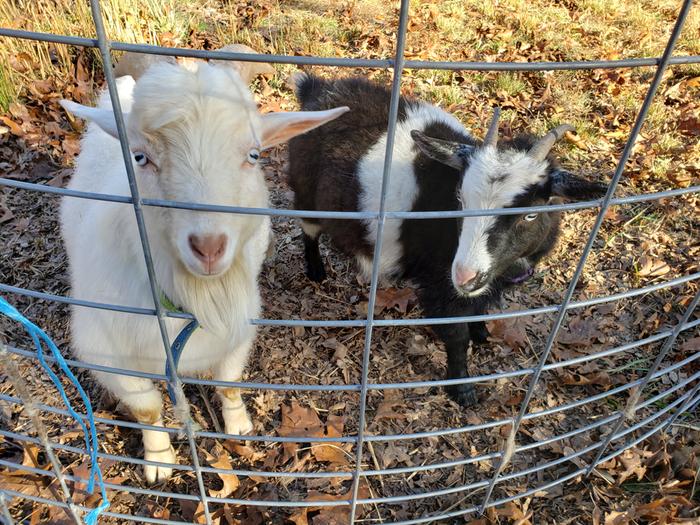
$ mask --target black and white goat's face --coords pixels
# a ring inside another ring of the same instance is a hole
[[[573,200],[595,199],[604,195],[606,187],[597,183],[591,183],[556,167],[547,155],[555,141],[572,127],[565,125],[557,128],[538,141],[497,147],[496,140],[497,113],[482,146],[474,146],[435,139],[414,130],[413,137],[422,152],[430,157],[462,171],[463,177],[458,196],[464,210],[484,210],[545,205],[557,196]],[[472,297],[485,293],[496,278],[516,282],[532,272],[531,264],[552,247],[558,231],[559,217],[557,213],[525,213],[513,215],[472,216],[463,218],[458,247],[451,267],[451,276],[454,287],[461,294]]]

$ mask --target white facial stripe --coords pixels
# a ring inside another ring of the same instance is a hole
[[[545,181],[547,163],[535,161],[523,151],[509,150],[499,152],[494,147],[487,147],[476,151],[464,176],[460,195],[463,209],[476,210],[483,210],[508,207],[512,205],[516,197],[524,192],[527,187]],[[488,232],[496,222],[497,216],[482,217],[464,217],[458,248],[452,267],[453,282],[457,282],[455,278],[456,265],[460,264],[463,268],[479,272],[488,272],[493,262],[488,250]]]
[[[466,269],[481,273],[486,272],[490,269],[492,261],[488,250],[487,243],[488,238],[486,233],[491,228],[495,221],[495,217],[467,217],[463,219],[463,225],[458,247],[452,267],[452,276],[453,282],[457,282],[456,275],[456,266],[459,265]]]

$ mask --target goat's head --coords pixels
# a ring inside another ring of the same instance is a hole
[[[124,114],[133,168],[143,197],[230,206],[263,207],[267,206],[267,191],[258,161],[261,151],[340,116],[348,108],[338,108],[326,111],[259,114],[250,91],[233,63],[193,61],[182,65],[164,62],[153,63],[135,82],[129,77],[120,77],[120,94],[123,98],[122,86],[131,82],[133,102],[129,111]],[[156,216],[156,231],[164,236],[165,244],[186,270],[197,277],[216,276],[227,271],[235,257],[263,220],[262,216],[206,212],[161,208],[156,210],[150,209],[148,219]],[[114,137],[118,137],[115,120],[110,107],[91,108],[63,100],[64,107],[76,115],[89,120]]]
[[[436,139],[414,130],[412,136],[420,150],[431,158],[456,169],[464,174],[458,196],[464,210],[489,210],[497,208],[520,207],[544,205],[557,198],[574,200],[597,199],[605,194],[606,186],[588,181],[559,168],[549,153],[555,142],[574,127],[566,124],[556,127],[538,140],[525,138],[498,144],[497,133],[499,112],[497,108],[484,140],[479,146]],[[516,215],[484,216],[467,217],[463,218],[458,247],[452,264],[451,275],[454,286],[461,294],[472,297],[480,295],[487,291],[494,279],[505,276],[515,268],[527,266],[529,258],[537,258],[552,246],[557,233],[559,219],[557,213],[528,213]]]

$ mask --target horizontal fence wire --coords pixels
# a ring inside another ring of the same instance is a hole
[[[302,210],[278,208],[262,208],[216,205],[205,203],[198,203],[159,199],[142,198],[140,201],[143,206],[170,208],[194,211],[284,217],[349,220],[377,220],[380,212],[359,212]],[[519,207],[438,211],[384,211],[385,219],[424,219],[516,215],[530,213],[573,211],[598,208],[603,199],[557,204]],[[127,196],[83,191],[57,187],[0,177],[0,186],[9,187],[59,196],[128,204],[132,204],[133,200]],[[700,192],[700,185],[651,193],[612,198],[609,205],[624,205],[670,198]]]
[[[416,326],[459,323],[505,319],[556,312],[565,305],[557,304],[522,310],[515,310],[490,314],[434,318],[398,319],[378,319],[372,323],[378,327],[401,326]],[[0,283],[0,291],[46,300],[90,308],[110,310],[118,312],[152,316],[156,314],[156,310],[144,308],[89,301],[51,294]],[[700,279],[700,272],[691,274],[655,284],[605,296],[569,302],[565,309],[574,309],[587,307],[639,296],[658,290],[670,288]],[[367,327],[366,319],[337,319],[319,320],[297,319],[266,319],[251,319],[250,323],[259,326],[276,326],[335,327]],[[166,317],[181,319],[194,319],[192,315],[175,312],[166,312]]]
[[[393,69],[395,63],[394,59],[371,59],[299,56],[272,54],[252,54],[223,51],[212,51],[129,43],[113,41],[109,43],[112,50],[166,56],[282,64],[383,69]],[[437,61],[407,60],[403,61],[405,69],[419,69],[481,71],[553,71],[632,68],[658,66],[662,58],[652,57],[628,59],[548,62],[504,62],[468,61]],[[0,28],[0,36],[63,44],[91,48],[99,47],[98,39],[6,28]],[[684,65],[700,63],[700,56],[676,56],[671,58],[670,65]]]
[[[209,504],[253,505],[263,507],[297,507],[350,506],[350,522],[354,524],[358,505],[399,504],[414,500],[473,491],[485,492],[479,505],[398,522],[394,525],[418,524],[459,517],[544,491],[582,476],[674,422],[677,417],[700,400],[700,371],[678,380],[672,386],[643,401],[640,397],[646,385],[696,362],[700,351],[662,369],[661,362],[681,332],[699,327],[700,320],[691,320],[697,296],[676,326],[638,340],[568,360],[548,363],[548,356],[564,317],[569,310],[617,301],[699,281],[700,272],[659,283],[605,296],[573,301],[573,292],[607,210],[612,206],[655,201],[700,192],[700,185],[639,195],[614,197],[615,189],[666,67],[700,63],[700,56],[672,56],[672,52],[693,1],[685,0],[662,57],[558,62],[494,62],[405,60],[404,47],[408,23],[409,0],[401,0],[395,52],[393,58],[367,59],[254,54],[172,48],[110,41],[105,33],[98,0],[90,1],[97,39],[0,28],[0,37],[18,38],[99,49],[104,64],[111,64],[113,50],[157,55],[284,64],[390,69],[393,73],[391,104],[379,208],[376,212],[341,212],[241,207],[141,198],[134,176],[124,124],[111,67],[105,67],[105,80],[111,97],[130,188],[130,195],[115,195],[78,191],[0,177],[0,186],[58,196],[114,202],[134,207],[155,307],[151,309],[103,303],[45,293],[0,283],[0,291],[44,300],[123,313],[156,316],[161,333],[166,361],[172,363],[165,318],[193,319],[191,315],[164,311],[158,299],[156,278],[142,214],[143,206],[197,211],[289,217],[378,221],[370,287],[368,313],[366,319],[251,319],[251,324],[263,326],[365,327],[361,380],[359,384],[329,385],[280,384],[253,382],[227,382],[179,376],[172,365],[170,376],[106,367],[75,360],[66,361],[75,368],[141,377],[173,385],[183,401],[183,384],[274,390],[359,392],[360,398],[358,433],[352,436],[328,437],[253,435],[241,436],[195,429],[187,412],[181,426],[167,428],[96,416],[96,423],[117,427],[154,430],[176,435],[185,432],[191,464],[172,464],[101,452],[97,454],[100,459],[139,465],[156,465],[194,473],[197,480],[198,494],[184,494],[124,485],[106,484],[111,490],[201,503],[207,524],[213,522]],[[385,209],[402,75],[404,69],[431,69],[477,71],[554,71],[632,68],[653,67],[657,69],[604,199],[547,206],[469,210],[412,212]],[[475,217],[578,210],[598,209],[597,218],[562,303],[524,310],[460,317],[404,319],[374,319],[383,225],[389,220]],[[512,318],[556,312],[557,318],[536,367],[452,380],[416,381],[400,383],[370,383],[368,376],[373,330],[379,327],[436,325]],[[369,392],[487,382],[529,376],[529,386],[517,417],[461,427],[391,435],[366,434],[366,400]],[[280,443],[350,443],[356,447],[354,469],[345,471],[298,472],[216,468],[199,464],[196,441],[205,438]],[[583,399],[537,411],[528,411],[529,401],[542,373],[626,352],[663,341],[655,363],[646,376]],[[445,462],[380,469],[363,469],[363,447],[365,443],[421,439],[503,427],[511,424],[509,440],[513,447]],[[274,501],[207,496],[204,482],[203,473],[276,478],[351,478],[352,484],[350,499],[327,501]],[[494,477],[464,485],[406,495],[358,498],[361,477],[406,474],[455,467],[484,461],[491,462]],[[536,442],[519,444],[515,441],[521,423],[570,410],[635,390],[626,407],[575,429]],[[595,444],[521,471],[507,472],[511,457],[611,425],[613,429]],[[501,483],[532,475],[569,462],[592,453],[590,464],[539,486],[504,498],[492,499],[494,488]],[[68,509],[69,503],[0,488],[0,509],[5,522],[14,523],[9,506],[13,497]],[[135,522],[171,524],[183,522],[107,511],[103,515]],[[1,459],[0,466],[50,478],[57,473]],[[41,444],[38,438],[0,428],[0,437],[20,443]],[[667,405],[624,429],[623,423],[662,401]],[[85,449],[51,441],[52,449],[68,454],[87,455]],[[37,359],[36,352],[7,345],[6,352],[25,359]],[[36,410],[67,417],[67,410],[37,403]],[[648,426],[652,427],[606,454],[607,447]],[[21,398],[0,393],[0,401],[21,406]],[[64,473],[65,479],[83,483],[88,480]],[[674,394],[679,394],[671,403],[663,400]],[[82,511],[92,510],[77,504]]]
[[[362,471],[363,476],[391,475],[447,468],[478,462],[493,460],[502,456],[501,451],[442,463],[426,464],[416,467],[399,467],[371,470],[367,469]],[[222,474],[234,474],[242,476],[322,478],[349,477],[353,473],[348,471],[318,472],[298,472],[232,469],[224,469],[212,467],[201,466],[203,472]],[[623,412],[619,411],[587,425],[568,432],[518,447],[515,452],[523,452],[542,447],[597,429],[614,421]],[[165,463],[118,455],[102,453],[98,453],[99,458],[141,465],[157,465],[187,471],[193,471],[195,467],[185,464]],[[660,401],[666,397],[695,382],[700,378],[700,371],[677,384],[634,407],[634,411],[646,408]],[[8,431],[0,430],[0,436],[10,439],[38,444],[42,443],[39,439]],[[52,446],[56,449],[83,455],[90,454],[85,449],[63,444],[51,442]],[[677,399],[691,404],[696,397],[697,392],[690,390]],[[19,404],[20,400],[3,399],[4,401]]]
[[[232,498],[207,497],[207,501],[218,504],[225,503],[253,505],[263,507],[287,507],[291,508],[340,506],[350,503],[344,500],[324,501],[289,501],[243,500]],[[387,498],[370,498],[358,499],[356,503],[364,505],[384,503],[397,504],[416,499],[463,492],[483,488],[488,485],[487,480],[463,486],[420,494]],[[502,481],[508,481],[518,477],[533,474],[572,460],[596,449],[602,441],[552,461],[518,472],[503,476]],[[658,419],[686,400],[689,393],[686,393],[659,411],[631,427],[615,435],[612,440],[618,440]],[[107,484],[110,489],[175,499],[195,501],[199,499],[195,496],[114,484]],[[634,446],[662,428],[672,418],[669,417],[648,430],[642,435],[627,442],[613,452],[595,462],[596,466],[609,461],[629,448]],[[586,468],[582,469],[549,483],[505,499],[491,502],[488,506],[497,506],[513,499],[524,497],[549,488],[585,473]],[[56,476],[53,472],[0,460],[0,465],[27,471],[39,475],[50,477]],[[463,509],[455,513],[436,515],[423,519],[398,522],[393,523],[421,523],[438,519],[453,517],[475,511],[475,508]],[[131,520],[150,523],[151,518],[130,515]],[[39,498],[42,503],[62,506],[63,502]],[[0,492],[11,496],[20,494],[13,491],[0,488]],[[83,478],[66,475],[71,481],[84,482]],[[690,402],[698,402],[697,397]]]
[[[286,384],[240,381],[236,382],[181,376],[181,383],[204,386],[231,388],[304,391],[360,391],[360,384],[329,384],[325,385],[307,384]],[[407,389],[442,386],[459,384],[480,383],[505,378],[510,378],[534,374],[535,368],[521,368],[513,371],[496,372],[492,374],[471,376],[467,378],[444,380],[430,380],[396,383],[368,383],[368,389],[374,390]],[[549,371],[568,366],[578,365],[601,358],[607,357],[632,350],[644,345],[667,339],[673,335],[673,331],[667,330],[642,339],[634,341],[620,346],[544,365],[543,371]],[[149,379],[156,381],[169,381],[168,377],[163,374],[148,373],[136,370],[104,366],[66,358],[66,363],[77,368]],[[23,349],[12,346],[7,346],[8,353],[36,359],[36,351]],[[680,332],[700,327],[700,319],[680,324]],[[53,362],[54,358],[46,357],[47,362]]]

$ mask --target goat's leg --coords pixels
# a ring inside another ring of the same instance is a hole
[[[321,226],[316,222],[312,222],[307,219],[301,220],[301,226],[303,231],[306,265],[306,274],[309,279],[316,282],[321,282],[326,278],[326,274],[319,247],[319,239],[321,231]]]
[[[472,315],[476,309],[474,303],[454,295],[451,282],[444,280],[435,282],[423,283],[423,285],[419,291],[419,297],[427,317],[460,317]],[[440,339],[444,342],[447,354],[447,379],[465,378],[469,376],[467,368],[467,351],[470,339],[470,324],[462,322],[451,324],[432,325],[432,329]],[[447,386],[445,390],[456,402],[463,406],[473,405],[477,402],[477,398],[474,386],[470,383]],[[480,323],[475,323],[479,327]]]
[[[465,323],[454,327],[455,332],[461,331],[463,334],[455,333],[455,336],[444,339],[447,353],[447,379],[465,378],[469,376],[467,368],[467,349],[469,341],[468,329]],[[463,406],[470,406],[476,404],[478,400],[474,386],[470,383],[447,386],[446,391],[457,403]]]
[[[469,336],[471,340],[475,344],[482,344],[486,343],[489,335],[486,325],[484,321],[478,321],[474,322],[468,323]],[[485,308],[476,308],[472,315],[481,315],[486,313]]]
[[[98,381],[127,406],[137,422],[145,425],[163,427],[162,410],[162,394],[149,379],[97,372]],[[144,460],[165,463],[177,463],[176,454],[170,442],[170,438],[168,432],[149,429],[143,429]],[[153,465],[145,465],[144,470],[145,477],[149,483],[166,480],[171,476],[173,468],[169,467]]]
[[[253,425],[241,396],[241,389],[233,387],[217,387],[217,391],[220,397],[222,405],[222,414],[224,421],[226,434],[242,435],[253,431]],[[247,360],[248,354],[252,346],[252,339],[237,348],[226,358],[220,362],[214,374],[215,380],[236,382],[240,380]]]

